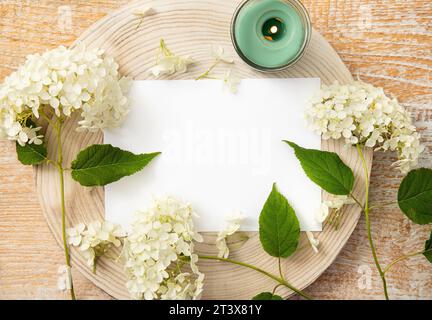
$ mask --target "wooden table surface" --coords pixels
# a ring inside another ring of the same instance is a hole
[[[385,88],[386,92],[398,97],[399,101],[411,111],[416,124],[423,134],[422,140],[426,147],[421,159],[421,166],[432,167],[432,133],[432,2],[428,0],[352,0],[348,1],[328,0],[303,0],[309,11],[315,28],[326,37],[339,53],[353,74],[366,81]],[[33,168],[20,165],[16,159],[14,144],[0,140],[0,299],[61,299],[67,297],[56,288],[58,266],[63,264],[63,253],[54,240],[43,217],[36,195]],[[67,1],[47,0],[0,0],[0,79],[13,72],[28,54],[72,43],[87,27],[113,10],[128,2],[124,0],[71,0]],[[381,281],[374,268],[366,237],[364,220],[362,218],[347,244],[333,265],[312,285],[305,291],[318,299],[382,299]],[[384,265],[402,254],[421,249],[432,227],[414,225],[400,213],[396,204],[372,213],[371,219],[379,255]],[[432,265],[420,256],[398,264],[388,275],[390,297],[396,299],[432,299]],[[394,201],[402,175],[389,166],[396,159],[394,154],[375,153],[371,184],[371,199],[373,203]],[[74,273],[77,296],[82,299],[106,299],[110,297],[79,274]]]

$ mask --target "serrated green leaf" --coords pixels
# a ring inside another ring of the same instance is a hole
[[[108,144],[103,145],[93,145],[81,151],[72,163],[72,178],[84,186],[103,186],[116,181],[122,178],[133,174],[141,170],[154,158],[161,153],[157,152],[148,154],[136,154],[121,149]]]
[[[300,226],[294,210],[283,195],[279,193],[274,183],[272,190],[261,212],[259,219],[259,229],[260,241],[265,251],[270,255],[276,257],[281,257],[285,258],[291,255],[297,249],[300,233]]]
[[[428,261],[432,263],[432,233],[431,231],[430,238],[430,239],[425,242],[425,249],[423,254],[427,259]]]
[[[268,292],[265,292],[261,293],[252,298],[252,300],[283,300],[283,298],[281,296],[272,294],[273,293]]]
[[[420,224],[425,224],[432,223],[432,169],[421,168],[410,171],[407,176],[403,180],[398,191],[398,203],[400,208],[405,215],[414,222]]]
[[[354,180],[354,175],[351,169],[346,165],[343,162],[336,153],[312,149],[305,149],[290,141],[284,141],[294,149],[296,157],[298,158],[304,171],[309,178],[323,189],[328,192],[335,195],[346,195],[350,194],[353,188]]]
[[[38,145],[32,144],[25,144],[25,146],[21,146],[20,144],[16,143],[16,150],[18,159],[22,164],[27,165],[35,165],[39,164],[43,162],[47,159],[47,150],[45,144]]]

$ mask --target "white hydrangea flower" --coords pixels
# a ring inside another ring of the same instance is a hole
[[[125,242],[123,253],[125,260],[125,271],[128,279],[127,287],[132,297],[136,299],[197,299],[201,294],[203,286],[204,275],[197,268],[198,257],[194,252],[194,241],[201,242],[203,237],[195,231],[192,218],[196,215],[190,205],[171,197],[164,198],[155,200],[151,207],[144,211],[137,212],[132,223],[132,229]],[[182,271],[186,264],[190,272]]]
[[[151,7],[145,7],[134,10],[133,13],[134,15],[140,18],[139,22],[136,28],[137,29],[140,27],[144,19],[144,17],[154,15],[157,13],[156,10]]]
[[[96,130],[119,125],[128,113],[128,100],[125,95],[129,89],[129,80],[119,77],[118,66],[112,58],[104,56],[103,51],[96,49],[86,49],[82,44],[70,49],[60,47],[41,54],[36,54],[28,56],[24,64],[19,67],[17,71],[8,76],[0,87],[0,136],[8,139],[17,141],[21,144],[42,144],[42,135],[38,135],[39,128],[27,125],[29,119],[38,119],[42,110],[55,115],[68,117],[75,111],[80,111],[82,119],[79,123],[79,129]]]
[[[234,63],[234,59],[231,56],[227,55],[222,47],[213,45],[211,49],[210,53],[214,61],[210,67],[204,72],[196,78],[196,80],[209,79],[217,79],[222,80],[223,88],[227,88],[230,92],[235,94],[238,90],[238,86],[242,80],[236,76],[232,74],[232,69],[227,70],[224,74],[220,75],[213,75],[212,73],[218,64],[223,63],[229,64]]]
[[[234,59],[229,55],[226,54],[224,48],[220,46],[213,45],[211,48],[211,55],[215,61],[221,61],[230,64],[234,63]]]
[[[152,15],[156,14],[156,10],[154,8],[150,7],[142,7],[144,8],[140,8],[133,11],[133,14],[139,17],[151,16]]]
[[[18,142],[23,147],[26,143],[31,144],[40,145],[44,142],[41,140],[43,137],[43,135],[38,135],[37,133],[41,128],[42,127],[37,127],[33,128],[31,125],[30,127],[26,127],[22,128],[18,135],[17,143]]]
[[[160,39],[160,46],[158,55],[156,65],[149,70],[156,77],[158,77],[165,74],[169,75],[173,74],[177,72],[182,73],[186,73],[188,65],[192,64],[194,61],[188,56],[183,57],[174,55],[167,47],[163,39]]]
[[[59,291],[63,291],[70,290],[72,287],[72,282],[71,271],[69,267],[65,265],[61,265],[60,267],[59,265],[58,272],[59,276],[57,280],[57,287]]]
[[[316,214],[316,220],[321,223],[325,221],[329,215],[330,211],[330,209],[326,203],[324,202],[322,203],[321,204],[320,209]]]
[[[319,244],[320,243],[318,239],[315,238],[312,232],[308,231],[306,232],[307,238],[314,252],[317,253],[319,252],[318,248]]]
[[[398,152],[399,160],[396,164],[404,174],[418,164],[419,155],[425,149],[420,143],[420,136],[412,122],[410,113],[401,106],[396,99],[391,99],[385,95],[384,90],[360,81],[356,81],[347,85],[341,85],[336,82],[329,86],[324,86],[311,101],[311,105],[306,112],[306,117],[312,129],[322,135],[323,139],[338,139],[343,138],[347,144],[351,145],[359,143],[371,148],[394,151]]]
[[[329,196],[328,200],[324,201],[321,205],[320,211],[318,212],[316,216],[316,220],[321,223],[325,221],[329,215],[331,209],[335,212],[339,212],[345,204],[346,205],[350,205],[355,203],[355,202],[351,197],[344,195],[329,195]]]
[[[223,81],[224,87],[225,87],[232,93],[237,93],[239,84],[241,83],[241,79],[234,75],[233,75],[231,70],[228,70],[224,75],[222,79]]]
[[[113,246],[118,247],[122,244],[121,239],[127,235],[119,225],[106,221],[103,222],[95,221],[86,226],[80,222],[76,227],[67,229],[67,242],[72,245],[78,247],[85,258],[88,265],[95,271],[97,259],[106,254]]]
[[[240,212],[234,212],[225,219],[227,223],[225,229],[219,232],[216,241],[216,246],[218,250],[218,258],[228,258],[229,254],[229,249],[226,242],[226,238],[231,235],[238,231],[242,222],[246,217]]]
[[[85,224],[81,223],[80,223],[74,227],[66,229],[67,239],[67,243],[74,246],[78,246],[81,244],[82,240],[82,234],[84,231],[86,227]]]

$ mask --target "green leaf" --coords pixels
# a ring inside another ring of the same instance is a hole
[[[414,222],[420,224],[425,224],[432,223],[432,169],[420,168],[422,169],[411,170],[403,180],[398,191],[398,203],[400,208],[405,215]]]
[[[346,165],[343,162],[336,153],[312,149],[305,149],[290,141],[284,141],[294,149],[296,157],[300,160],[301,165],[307,176],[315,183],[328,192],[335,195],[348,195],[352,191],[354,182],[354,175],[351,169]]]
[[[423,253],[423,254],[427,259],[428,261],[432,263],[432,233],[431,231],[430,238],[430,239],[425,242],[425,251],[428,251]]]
[[[281,296],[272,294],[273,293],[268,292],[265,292],[261,293],[252,298],[252,300],[283,300],[283,298]]]
[[[261,212],[259,219],[259,232],[261,244],[266,252],[270,255],[276,257],[281,257],[285,258],[291,255],[296,249],[298,244],[300,233],[300,229],[299,222],[293,209],[283,195],[279,193],[274,183],[272,190]]]
[[[45,144],[38,145],[32,144],[25,144],[25,146],[21,146],[20,144],[16,143],[16,150],[18,159],[22,164],[27,165],[35,165],[39,164],[43,162],[47,159],[47,150]]]
[[[161,153],[158,152],[147,154],[134,154],[128,151],[125,151],[111,145],[106,144],[104,145],[93,145],[81,151],[72,163],[72,178],[84,186],[103,186],[118,180],[123,177],[131,175],[141,170],[154,158]]]

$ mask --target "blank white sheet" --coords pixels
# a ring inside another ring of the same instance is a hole
[[[284,194],[297,213],[303,231],[321,231],[321,224],[314,219],[321,203],[321,191],[305,175],[291,148],[281,140],[291,140],[304,147],[320,149],[321,138],[306,128],[303,116],[307,100],[320,88],[320,80],[315,78],[301,79],[247,79],[242,81],[237,95],[221,89],[221,81],[168,80],[134,81],[130,94],[131,111],[122,127],[105,131],[105,142],[136,153],[163,152],[140,172],[105,187],[105,215],[107,220],[119,223],[128,228],[135,211],[144,209],[149,206],[153,198],[172,195],[191,203],[199,218],[194,220],[199,231],[218,231],[225,227],[225,216],[234,211],[240,211],[247,217],[241,229],[247,231],[257,231],[260,211],[275,181],[280,192]]]

